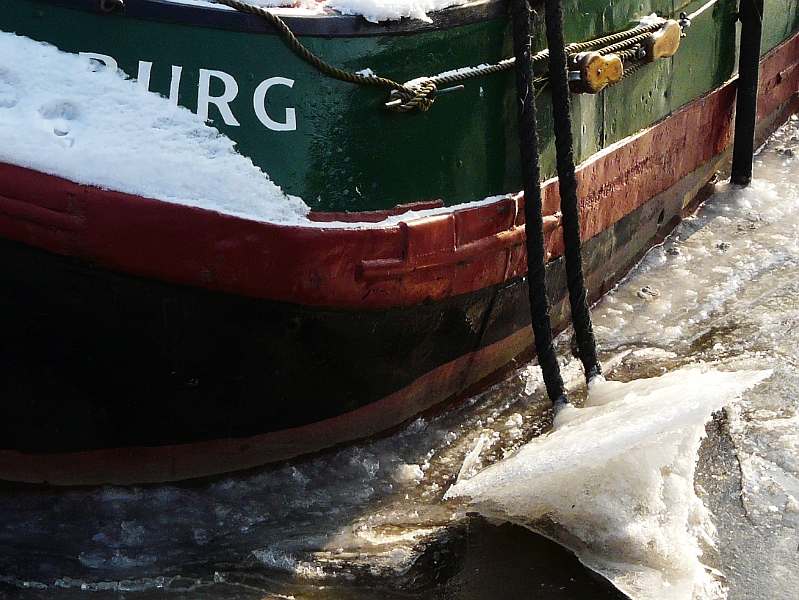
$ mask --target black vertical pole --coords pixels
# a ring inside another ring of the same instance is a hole
[[[760,52],[764,0],[740,0],[739,11],[739,19],[741,23],[741,35],[739,57],[739,72],[737,90],[734,142],[731,177],[732,183],[744,186],[751,184],[752,174],[752,157],[754,149]]]

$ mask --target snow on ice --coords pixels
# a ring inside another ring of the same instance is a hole
[[[700,538],[711,545],[714,529],[708,512],[695,493],[693,483],[698,450],[710,415],[770,375],[770,371],[724,372],[691,368],[672,372],[657,378],[636,380],[626,383],[605,380],[593,382],[583,408],[568,407],[557,415],[552,433],[532,440],[512,457],[494,464],[468,480],[461,479],[447,491],[446,497],[468,496],[476,509],[487,517],[534,527],[537,520],[544,518],[567,531],[573,549],[584,563],[609,577],[621,589],[639,599],[688,600],[698,591],[702,598],[722,598],[723,592],[701,563]]]

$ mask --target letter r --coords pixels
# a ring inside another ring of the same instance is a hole
[[[224,122],[228,125],[239,126],[240,124],[234,116],[228,104],[234,100],[238,93],[238,85],[235,79],[230,75],[222,71],[200,69],[199,74],[197,114],[205,120],[208,120],[208,112],[209,104],[216,105],[223,118]],[[221,96],[210,96],[210,83],[211,77],[215,77],[221,80],[224,85],[224,90]]]

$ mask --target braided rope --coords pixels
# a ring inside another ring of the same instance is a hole
[[[621,42],[604,47],[598,50],[599,55],[604,55],[612,53],[616,53],[620,51],[629,49],[646,41],[652,36],[652,32],[646,31],[648,32],[640,33]],[[660,25],[656,26],[659,30]]]
[[[661,29],[662,23],[636,28],[584,42],[572,43],[566,46],[567,55],[595,49],[609,43],[614,43],[615,45],[599,51],[600,54],[606,54],[620,48],[636,47],[651,34]],[[513,68],[517,57],[511,57],[490,65],[479,65],[461,73],[420,78],[420,81],[432,81],[438,85],[455,83],[467,80],[475,77],[487,75]],[[529,57],[531,62],[539,62],[549,58],[549,49],[544,49]],[[630,57],[635,55],[630,53]]]
[[[571,54],[584,51],[591,50],[601,47],[608,43],[615,44],[627,41],[632,44],[631,38],[636,38],[645,34],[650,34],[655,32],[662,28],[663,23],[656,23],[646,26],[633,28],[625,31],[584,42],[574,43],[568,44],[565,48],[567,54]]]
[[[644,61],[640,61],[629,64],[625,64],[621,79],[623,79],[635,73],[648,64],[650,64]]]
[[[438,85],[455,83],[479,76],[487,75],[507,70],[513,67],[515,63],[515,56],[490,65],[481,65],[470,69],[461,73],[457,73],[446,75],[429,76],[423,80],[435,82]]]
[[[539,144],[537,132],[535,93],[530,46],[530,8],[528,0],[512,0],[512,15],[514,54],[517,58],[515,73],[520,148],[524,198],[525,229],[528,271],[527,280],[532,327],[537,354],[548,396],[555,405],[567,403],[564,383],[561,375],[553,340],[546,287],[545,268],[546,263],[540,179]]]
[[[601,374],[601,366],[598,360],[596,342],[593,330],[582,263],[578,187],[575,171],[569,85],[567,75],[568,61],[564,35],[564,23],[561,0],[545,0],[545,16],[547,43],[550,50],[550,82],[552,86],[552,104],[556,151],[556,157],[563,231],[565,268],[572,320],[579,357],[584,367],[586,382]]]
[[[436,83],[429,81],[423,81],[418,86],[413,88],[410,94],[405,91],[409,89],[404,87],[392,90],[391,96],[400,98],[402,102],[395,106],[388,107],[396,112],[406,112],[413,109],[417,109],[421,111],[427,111],[433,103],[437,89]]]
[[[217,3],[225,5],[238,11],[255,15],[265,20],[274,27],[276,31],[292,52],[322,73],[332,78],[349,83],[364,85],[374,85],[392,88],[393,94],[401,99],[402,103],[390,108],[398,112],[405,112],[415,108],[421,111],[427,111],[434,102],[437,86],[433,81],[425,81],[417,87],[409,87],[384,77],[365,75],[358,73],[352,73],[329,64],[315,55],[304,46],[280,17],[261,7],[237,0],[212,0]]]
[[[637,45],[632,48],[615,53],[622,61],[626,62],[631,61],[635,61],[639,60],[639,54],[641,50],[641,45]]]
[[[418,78],[411,84],[402,84],[384,77],[350,72],[331,65],[315,55],[302,44],[282,19],[266,9],[238,0],[211,0],[215,3],[225,5],[238,11],[258,16],[270,23],[292,52],[325,75],[344,82],[361,85],[374,85],[391,88],[391,100],[385,106],[396,112],[405,112],[413,110],[426,111],[432,106],[440,86],[454,83],[511,69],[516,61],[516,56],[488,65],[481,65],[456,73]],[[637,49],[650,35],[660,29],[664,23],[656,23],[608,35],[593,40],[568,44],[565,48],[567,55],[595,49],[600,54],[618,53],[622,60],[635,60]],[[544,49],[528,57],[531,63],[549,59],[549,49]],[[546,81],[546,77],[539,77],[533,81],[538,85]],[[641,66],[636,66],[630,73],[638,70]],[[624,77],[628,74],[625,67]]]

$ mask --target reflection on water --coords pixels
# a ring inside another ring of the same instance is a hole
[[[557,571],[542,565],[535,594],[527,577],[553,552],[519,528],[495,528],[467,514],[474,509],[464,498],[443,498],[455,480],[464,481],[514,452],[550,427],[552,418],[536,366],[526,366],[470,403],[435,418],[417,420],[396,435],[344,450],[195,486],[50,490],[18,488],[0,490],[0,598],[161,598],[169,596],[196,598],[471,598],[502,594],[523,582],[531,597],[620,597],[578,570]],[[799,162],[790,146],[799,145],[795,120],[757,157],[754,188],[739,191],[726,186],[662,245],[649,252],[638,268],[594,309],[595,326],[608,379],[628,381],[693,367],[723,371],[772,370],[774,374],[737,400],[731,395],[707,429],[694,479],[694,489],[707,508],[710,538],[689,529],[717,594],[731,598],[790,598],[799,584],[799,415],[799,234]],[[558,341],[571,396],[585,396],[578,363],[565,357],[570,342],[564,335]],[[551,515],[538,524],[550,535],[579,546],[587,541]],[[675,527],[663,506],[647,506],[639,499],[655,526]],[[591,540],[593,554],[603,557],[602,541]],[[685,457],[695,452],[689,443],[679,449]],[[561,566],[571,560],[568,553],[554,561]]]

